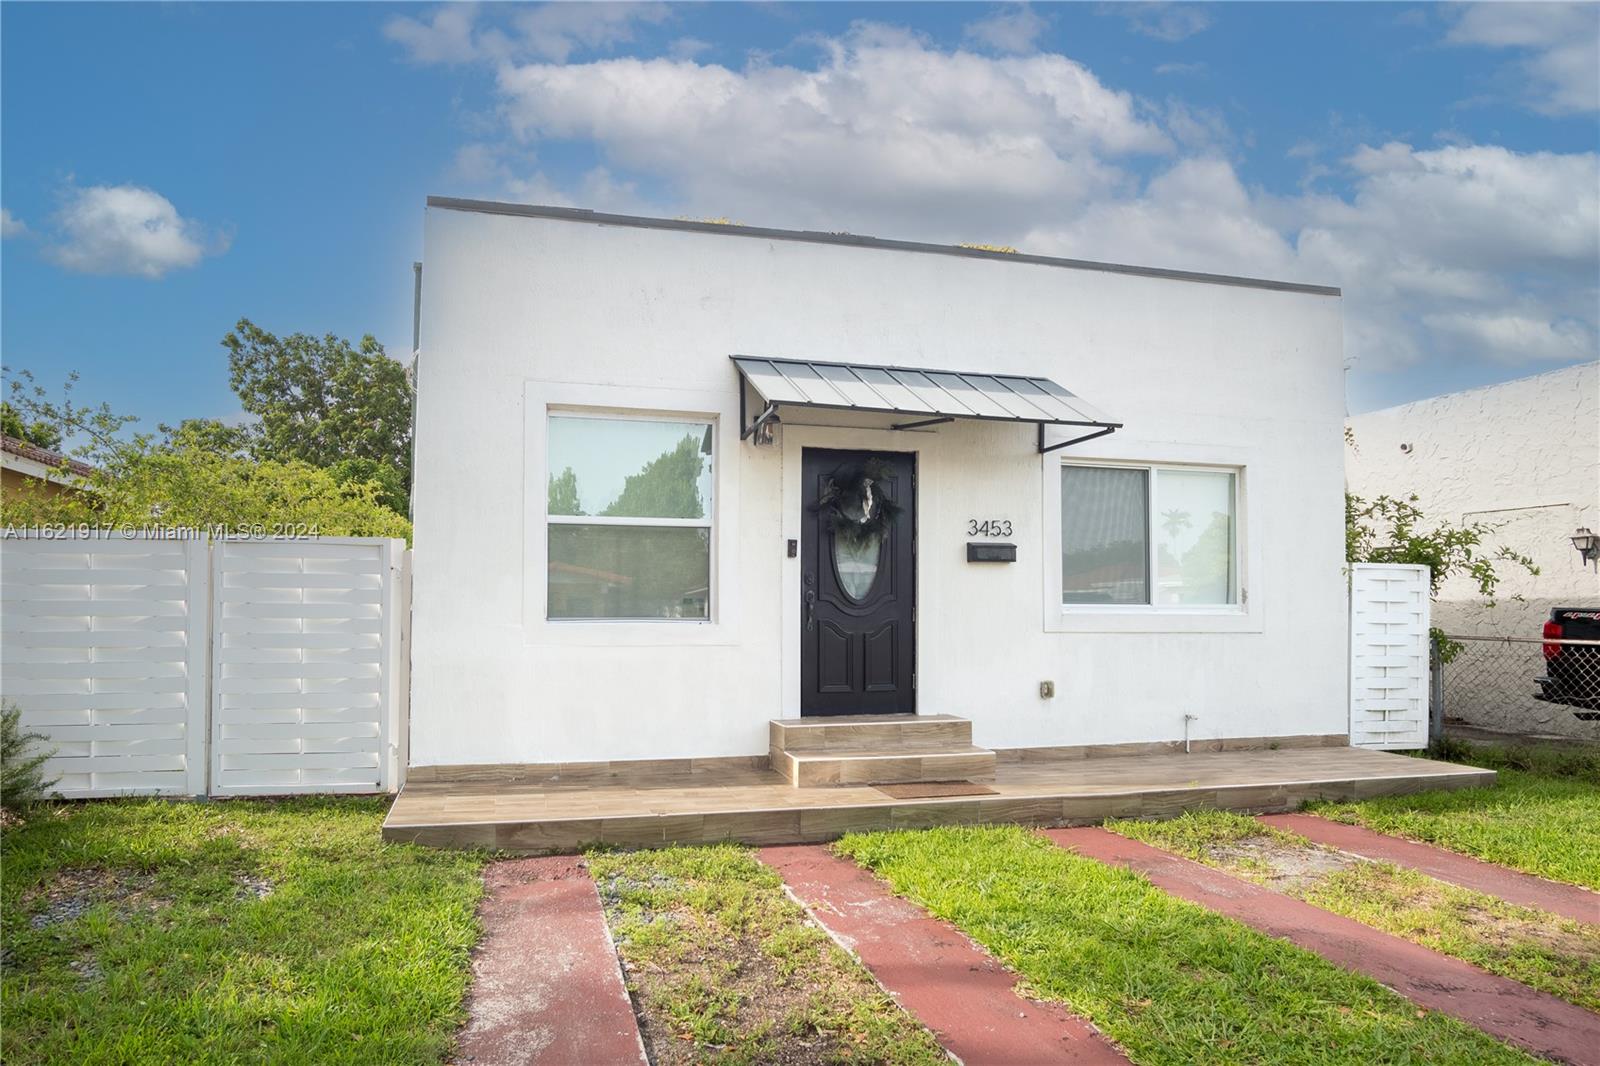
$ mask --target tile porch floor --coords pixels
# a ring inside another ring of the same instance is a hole
[[[520,852],[567,852],[594,843],[642,846],[731,840],[756,844],[822,842],[852,831],[998,822],[1050,825],[1094,824],[1108,817],[1164,818],[1198,807],[1258,812],[1292,811],[1308,798],[1337,800],[1493,784],[1493,771],[1347,747],[1287,749],[1000,761],[991,795],[897,799],[872,786],[792,787],[775,771],[755,766],[721,768],[678,777],[659,775],[635,784],[514,785],[501,782],[413,782],[404,786],[384,822],[383,839],[447,847],[484,847]]]

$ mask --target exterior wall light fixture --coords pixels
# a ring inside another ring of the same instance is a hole
[[[1576,530],[1570,539],[1574,547],[1578,552],[1585,563],[1595,562],[1600,556],[1600,535],[1596,535],[1587,526]],[[1600,562],[1595,567],[1600,571]]]

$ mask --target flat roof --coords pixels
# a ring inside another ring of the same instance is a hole
[[[426,206],[459,211],[548,219],[604,225],[712,234],[717,235],[935,254],[1122,274],[1144,277],[1329,296],[1342,296],[1341,288],[1275,280],[1081,260],[971,247],[887,239],[845,233],[780,229],[700,221],[602,213],[586,209],[510,203],[428,195]]]

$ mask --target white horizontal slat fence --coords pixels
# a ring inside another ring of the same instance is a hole
[[[1352,564],[1350,595],[1350,745],[1391,751],[1427,748],[1429,711],[1430,570],[1426,566],[1405,564]]]
[[[212,548],[212,651],[211,790],[214,795],[272,794],[287,792],[369,792],[387,790],[396,777],[397,693],[396,584],[403,574],[404,544],[400,541],[344,538],[285,542],[219,540]]]
[[[205,737],[208,625],[205,591],[209,572],[205,540],[112,540],[96,538],[50,539],[28,536],[0,542],[0,691],[21,708],[24,729],[44,735],[55,754],[44,767],[63,797],[82,798],[128,794],[201,795],[206,790]]]
[[[401,782],[406,707],[409,555],[402,540],[337,538],[297,541],[24,538],[7,539],[3,546],[3,646],[0,650],[0,692],[22,708],[25,728],[45,734],[57,753],[48,767],[64,797],[88,797],[130,793],[212,795],[392,791]]]

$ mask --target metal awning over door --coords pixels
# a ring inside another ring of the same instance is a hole
[[[1112,433],[1122,426],[1049,378],[735,355],[731,357],[741,376],[741,439],[747,438],[775,419],[781,407],[802,407],[907,416],[907,421],[894,423],[892,430],[919,428],[961,419],[1031,423],[1038,425],[1038,450],[1044,453]],[[1090,432],[1045,445],[1046,426],[1089,428]],[[763,407],[753,420],[746,417],[746,385],[755,392]]]

